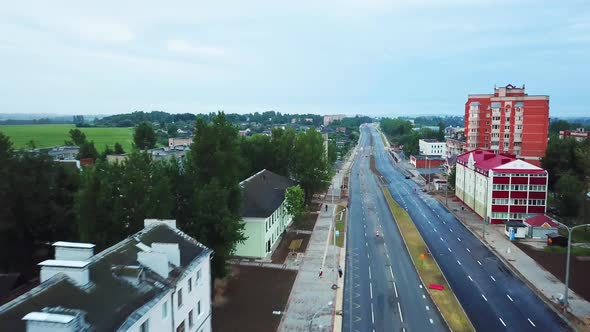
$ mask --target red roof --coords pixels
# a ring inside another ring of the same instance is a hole
[[[525,220],[524,223],[530,226],[537,227],[542,227],[546,224],[548,224],[544,227],[552,227],[557,228],[558,224],[553,221],[552,219],[547,216],[543,214],[539,214]]]
[[[512,154],[497,154],[490,150],[477,149],[458,155],[457,160],[465,164],[469,163],[470,156],[472,155],[475,167],[485,171],[492,170],[495,172],[508,173],[515,172],[538,173],[544,173],[545,170],[517,158]]]

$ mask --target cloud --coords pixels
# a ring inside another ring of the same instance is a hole
[[[87,18],[66,22],[63,26],[64,29],[73,34],[77,35],[83,39],[95,42],[108,43],[126,43],[132,41],[136,38],[135,32],[128,26],[119,22],[107,19],[95,18]]]
[[[175,39],[167,41],[166,45],[166,49],[171,52],[194,56],[198,57],[217,58],[224,57],[228,54],[225,49],[220,47],[200,45],[194,45],[184,40]]]

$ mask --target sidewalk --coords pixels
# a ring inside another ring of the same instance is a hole
[[[333,178],[329,189],[324,197],[324,202],[330,202],[332,198],[332,187],[334,187],[334,204],[325,203],[321,205],[320,211],[304,257],[294,284],[278,331],[332,331],[335,326],[335,316],[342,306],[342,278],[338,277],[337,268],[339,264],[344,268],[342,255],[344,251],[339,247],[331,244],[332,236],[333,213],[339,200],[340,188],[345,173],[351,167],[356,151],[352,150],[348,160],[343,163],[342,168]],[[323,272],[323,278],[319,277],[320,268]],[[324,208],[328,205],[328,211]],[[332,288],[335,284],[338,288]]]
[[[534,291],[542,298],[557,305],[557,296],[564,293],[565,285],[549,272],[539,265],[530,257],[510,241],[503,232],[504,228],[502,225],[486,225],[485,240],[482,240],[483,223],[481,218],[469,209],[461,210],[461,202],[453,201],[449,196],[448,203],[448,209],[473,233],[489,248],[513,271]],[[579,296],[570,289],[569,296],[570,312],[581,321],[590,316],[590,303]],[[445,196],[436,195],[435,197],[444,205],[445,201]]]

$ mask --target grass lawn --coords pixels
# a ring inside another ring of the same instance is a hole
[[[0,131],[9,136],[15,149],[27,148],[27,143],[32,140],[38,148],[60,146],[64,144],[64,141],[69,139],[68,133],[70,129],[74,129],[75,125],[63,124],[49,124],[47,125],[4,125],[0,126]],[[106,144],[112,148],[117,141],[123,146],[125,151],[131,151],[133,139],[133,128],[103,127],[95,128],[78,128],[86,134],[88,140],[94,141],[96,147],[99,152],[104,150]]]
[[[440,311],[452,331],[473,331],[475,330],[469,319],[455,296],[446,281],[441,270],[432,257],[427,254],[428,249],[424,241],[412,220],[405,210],[394,201],[387,189],[383,191],[396,222],[405,241],[408,251],[414,262],[417,271],[424,283],[427,285],[431,283],[439,284],[444,286],[444,290],[440,291],[428,289],[430,295]],[[423,253],[423,259],[419,259]]]
[[[590,256],[590,248],[572,246],[571,249],[571,255],[574,256]],[[545,252],[551,252],[567,254],[567,247],[553,246],[546,246],[544,249]]]
[[[336,239],[336,246],[341,247],[345,246],[344,245],[344,241],[346,228],[346,213],[342,213],[342,218],[340,218],[340,213],[345,210],[345,207],[341,205],[337,205],[337,207],[335,215],[336,224],[336,228],[339,232],[339,236]],[[332,239],[332,245],[334,241]]]

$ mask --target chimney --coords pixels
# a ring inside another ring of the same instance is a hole
[[[152,251],[162,253],[166,255],[168,262],[176,266],[180,266],[180,252],[178,243],[152,243],[151,247]]]
[[[95,246],[94,244],[59,241],[52,244],[55,248],[55,260],[83,261],[88,260],[92,257],[94,253],[93,251]]]
[[[59,307],[55,308],[46,308],[41,309],[43,311],[31,312],[24,316],[22,320],[26,321],[26,332],[41,332],[45,331],[60,332],[67,332],[88,331],[90,327],[85,320],[84,315],[80,310],[67,309]]]
[[[168,258],[166,254],[158,252],[148,252],[142,251],[137,253],[137,258],[138,262],[151,270],[164,278],[168,278],[169,273]]]
[[[44,282],[51,278],[57,274],[62,273],[71,278],[78,286],[85,287],[89,282],[89,271],[88,269],[89,261],[61,260],[45,260],[37,265],[41,266],[40,281]]]
[[[144,228],[146,228],[155,224],[165,224],[169,226],[170,228],[175,229],[176,229],[176,220],[172,219],[145,219],[144,222]]]

